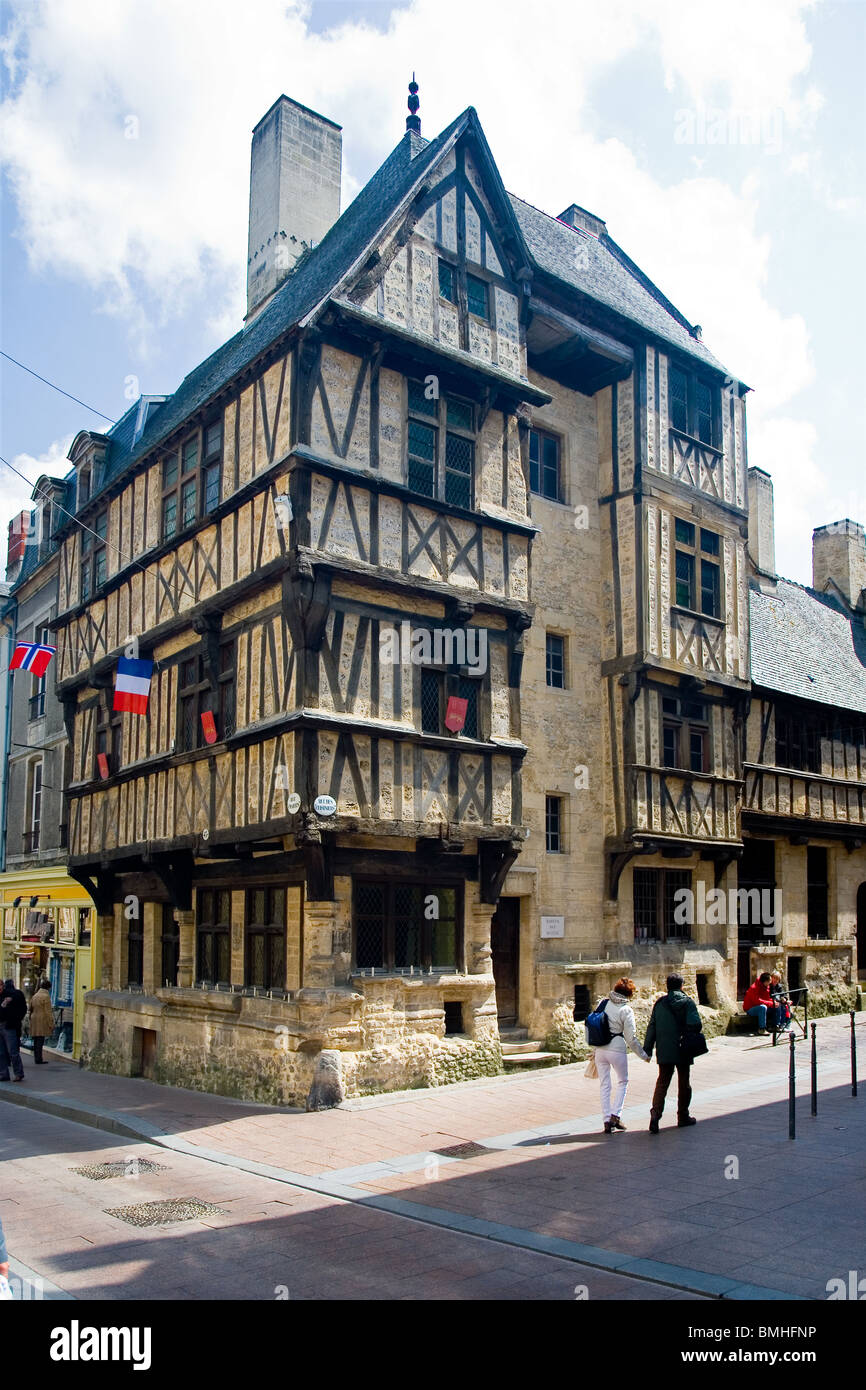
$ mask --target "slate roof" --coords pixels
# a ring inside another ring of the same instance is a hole
[[[106,433],[110,442],[95,496],[138,460],[148,454],[290,328],[301,322],[326,299],[385,226],[410,191],[453,138],[471,124],[491,165],[490,172],[507,212],[509,202],[515,216],[515,229],[536,267],[562,280],[698,359],[720,367],[700,341],[692,336],[685,320],[607,235],[597,241],[505,192],[473,107],[469,107],[431,142],[408,132],[317,246],[310,251],[260,314],[192,371],[164,404],[150,410],[142,435],[134,441],[138,402]],[[574,262],[575,236],[586,250],[586,265],[578,271]],[[67,492],[67,508],[74,510],[71,486]]]
[[[110,440],[102,487],[121,475],[132,462],[148,453],[284,333],[316,308],[348,271],[467,116],[464,112],[433,141],[423,142],[408,132],[318,245],[308,255],[257,317],[192,371],[159,409],[152,412],[138,442],[132,444],[137,404],[107,432]]]
[[[647,331],[719,370],[725,370],[699,339],[692,334],[687,321],[605,232],[600,238],[570,226],[528,204],[513,194],[508,194],[531,254],[539,268],[638,324]]]
[[[866,630],[861,619],[850,616],[833,597],[780,578],[775,594],[750,591],[751,679],[756,686],[850,711],[866,713]]]

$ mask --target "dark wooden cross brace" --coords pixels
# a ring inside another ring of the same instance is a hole
[[[479,783],[484,774],[485,769],[484,760],[480,758],[477,768],[473,774],[465,756],[460,761],[460,767],[461,779],[464,783],[465,791],[458,804],[457,811],[457,817],[458,822],[462,820],[470,803],[479,814],[479,818],[483,820],[484,811],[483,804],[483,793],[479,788]]]

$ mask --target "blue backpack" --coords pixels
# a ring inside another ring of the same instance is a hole
[[[595,1010],[588,1015],[585,1021],[585,1035],[587,1044],[594,1047],[601,1047],[606,1046],[612,1041],[612,1034],[608,1017],[605,1011],[605,1006],[609,1002],[607,998],[603,998],[597,1005]]]

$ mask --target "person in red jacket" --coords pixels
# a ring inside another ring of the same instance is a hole
[[[767,1022],[774,1031],[777,1025],[778,1013],[776,1002],[770,994],[771,975],[764,971],[748,989],[743,1001],[743,1009],[746,1014],[757,1019],[759,1033],[764,1034],[768,1032]]]

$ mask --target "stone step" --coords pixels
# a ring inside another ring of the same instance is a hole
[[[514,1054],[503,1054],[503,1064],[506,1069],[527,1069],[557,1066],[561,1064],[561,1055],[555,1052],[536,1051],[528,1053],[524,1052]]]
[[[527,1040],[514,1041],[506,1040],[500,1034],[501,1048],[503,1056],[510,1056],[529,1053],[535,1053],[543,1049],[543,1043],[539,1040]]]

